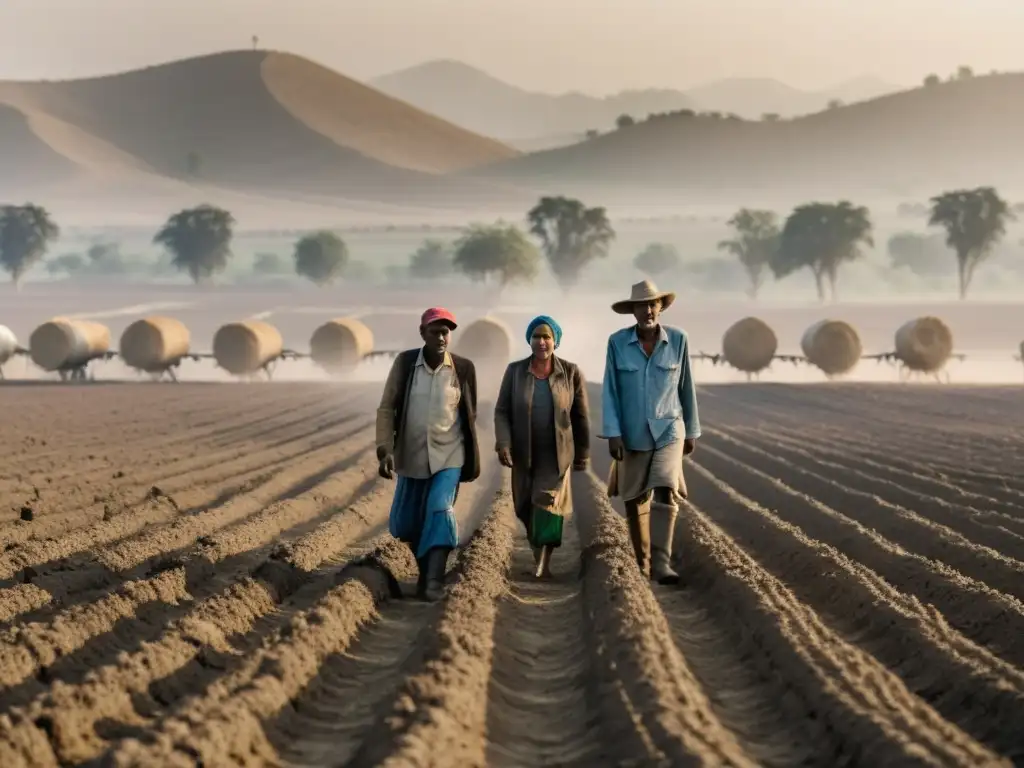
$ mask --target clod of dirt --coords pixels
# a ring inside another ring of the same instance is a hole
[[[27,505],[23,505],[20,510],[20,519],[23,521],[32,521],[34,518],[34,512],[32,508]]]
[[[175,499],[161,489],[157,486],[152,486],[147,495],[148,500],[166,500],[177,512],[181,512],[180,508]]]
[[[33,583],[33,580],[38,577],[38,572],[32,566],[27,566],[22,572],[22,583],[28,584]]]
[[[113,479],[119,479],[123,478],[125,475],[124,471],[119,470],[115,472],[114,472],[112,476]]]
[[[102,521],[108,521],[114,517],[114,513],[109,504],[104,504],[103,514]]]

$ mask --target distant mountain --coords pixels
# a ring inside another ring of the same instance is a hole
[[[802,91],[771,79],[746,78],[717,81],[685,92],[668,89],[627,90],[604,98],[577,93],[557,95],[532,92],[507,83],[467,64],[450,60],[436,60],[371,79],[370,86],[474,132],[497,138],[520,149],[541,149],[566,144],[566,137],[581,137],[589,130],[609,131],[619,116],[626,113],[640,120],[649,114],[688,109],[733,113],[748,118],[759,118],[766,112],[786,117],[820,111],[835,98],[845,103],[869,99],[901,88],[872,77],[859,78],[825,91]]]
[[[770,78],[736,78],[716,81],[690,89],[686,94],[704,111],[715,111],[735,114],[748,119],[756,119],[765,114],[775,113],[784,118],[809,114],[823,110],[834,100],[847,104],[872,99],[904,88],[874,77],[861,77],[822,91],[807,91],[795,88]]]
[[[375,78],[368,82],[374,88],[473,132],[496,138],[519,147],[524,139],[532,146],[535,140],[553,136],[550,145],[562,143],[566,135],[581,137],[592,128],[603,131],[613,128],[617,117],[626,113],[640,118],[649,114],[693,107],[687,95],[674,90],[656,89],[626,91],[603,98],[577,93],[554,95],[532,92],[508,84],[482,71],[457,61],[437,60]]]

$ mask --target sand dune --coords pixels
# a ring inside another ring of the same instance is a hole
[[[676,116],[654,120],[569,147],[535,153],[491,166],[468,171],[469,175],[544,183],[560,189],[623,185],[659,191],[686,190],[703,194],[785,190],[834,195],[870,190],[881,193],[906,194],[929,193],[955,185],[993,184],[1020,189],[1024,162],[1024,74],[993,75],[910,90],[792,120],[757,122]]]
[[[471,181],[443,177],[444,173],[515,157],[516,150],[448,123],[302,58],[286,54],[242,50],[200,57],[103,77],[59,82],[0,82],[0,152],[15,158],[16,166],[7,181],[60,193],[59,183],[84,178],[120,179],[131,190],[140,184],[160,186],[159,177],[198,187],[219,187],[290,199],[297,196],[444,205],[462,200],[499,199],[509,192]]]

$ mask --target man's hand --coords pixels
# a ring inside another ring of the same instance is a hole
[[[586,471],[586,470],[590,461],[586,458],[574,460],[572,467],[573,471],[579,472],[582,471]]]
[[[624,454],[624,445],[621,437],[611,437],[608,442],[609,452],[612,458],[617,461],[622,461]]]
[[[688,455],[693,453],[695,449],[696,445],[696,438],[684,438],[683,451],[684,455]]]
[[[393,455],[389,454],[380,459],[379,464],[378,472],[381,477],[387,479],[393,479],[395,466]]]
[[[511,468],[513,465],[512,457],[510,448],[506,447],[501,447],[498,451],[498,458],[501,465],[505,467]]]

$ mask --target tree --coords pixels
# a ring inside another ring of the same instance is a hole
[[[965,80],[973,78],[974,74],[973,70],[970,66],[962,65],[958,69],[956,75],[956,79],[961,80]]]
[[[777,113],[763,113],[761,119],[764,122],[778,122],[780,119],[780,115]]]
[[[647,245],[634,259],[634,266],[642,272],[652,277],[659,275],[678,266],[680,259],[677,249],[672,244],[655,242]]]
[[[976,269],[991,253],[992,249],[1001,239],[1005,232],[1006,222],[1016,218],[1008,205],[991,186],[950,191],[931,198],[930,226],[942,226],[946,231],[946,244],[956,252],[960,299],[965,297]]]
[[[766,275],[766,271],[774,258],[779,246],[780,233],[776,214],[769,210],[755,210],[742,208],[726,223],[735,230],[736,235],[733,239],[720,241],[717,248],[735,255],[743,266],[750,280],[749,296],[756,299]]]
[[[275,276],[287,274],[291,271],[286,260],[276,253],[264,252],[256,253],[252,269],[253,273],[259,275],[273,275]]]
[[[0,205],[0,265],[10,274],[15,290],[20,290],[21,279],[45,254],[50,243],[59,237],[60,231],[58,224],[54,223],[46,209],[31,203],[20,205]]]
[[[951,268],[946,259],[946,249],[940,235],[928,235],[909,232],[901,232],[891,236],[887,242],[887,250],[891,265],[896,268],[906,268],[918,276],[935,276],[951,273]]]
[[[434,239],[426,239],[410,257],[409,272],[412,277],[422,279],[434,279],[448,276],[454,271],[453,258],[453,253],[451,245],[440,240]]]
[[[845,262],[855,260],[862,255],[859,247],[862,243],[873,247],[872,225],[867,208],[855,206],[846,200],[838,203],[812,203],[799,206],[788,217],[781,232],[779,247],[769,265],[778,280],[802,268],[810,268],[815,279],[819,300],[825,301],[825,281],[827,280],[833,300],[837,299],[836,286],[839,267]]]
[[[228,211],[205,203],[194,208],[182,210],[172,215],[154,237],[153,242],[164,246],[172,255],[172,264],[176,269],[187,272],[196,285],[224,270],[232,254],[230,248],[235,220]]]
[[[344,270],[349,258],[347,246],[339,236],[329,231],[320,231],[303,237],[296,243],[294,254],[295,268],[296,273],[309,279],[319,287],[332,283]]]
[[[827,109],[832,110],[837,109],[843,106],[843,101],[839,99],[835,98],[828,101]]]
[[[635,119],[631,115],[627,114],[621,114],[616,120],[616,127],[619,129],[623,129],[635,125]]]
[[[471,225],[455,243],[453,265],[475,282],[495,277],[502,287],[514,282],[530,282],[538,275],[540,255],[536,247],[518,227],[500,222],[493,225]]]
[[[560,197],[543,197],[527,214],[531,233],[540,239],[551,269],[563,290],[567,291],[576,285],[584,267],[595,258],[606,257],[609,244],[616,236],[603,207],[587,208],[578,200]]]
[[[933,87],[939,85],[941,81],[938,75],[933,73],[925,77],[923,81],[924,86],[929,87]]]

